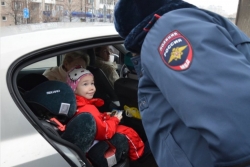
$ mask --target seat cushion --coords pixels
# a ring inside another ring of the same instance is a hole
[[[124,163],[128,156],[128,151],[129,147],[127,138],[124,135],[117,133],[109,140],[110,144],[116,148],[115,157],[118,165],[119,163],[121,167]],[[88,153],[88,157],[94,165],[96,167],[108,167],[108,163],[106,158],[104,156],[106,152],[109,148],[110,147],[109,144],[105,141],[100,141],[90,149]]]

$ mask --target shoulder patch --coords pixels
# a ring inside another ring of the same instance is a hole
[[[191,64],[193,56],[193,51],[191,46],[189,42],[181,33],[177,31],[172,31],[174,32],[169,33],[163,40],[158,48],[158,50],[163,61],[168,67],[174,70],[179,71],[185,70],[189,68]]]

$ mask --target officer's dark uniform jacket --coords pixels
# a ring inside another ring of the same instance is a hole
[[[155,16],[155,23],[149,26],[150,29],[145,36],[141,37],[137,27],[132,31],[133,41],[130,35],[125,42],[127,49],[134,50],[133,47],[142,41],[141,57],[132,58],[139,77],[139,93],[138,91],[139,104],[142,120],[150,145],[152,151],[159,167],[189,167],[236,166],[250,161],[250,39],[228,20],[221,17],[213,13],[194,8],[187,8],[170,11],[161,16],[157,21]]]

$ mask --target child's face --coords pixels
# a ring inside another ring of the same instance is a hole
[[[75,95],[76,93],[77,95],[85,97],[87,99],[92,99],[96,90],[96,89],[94,85],[94,77],[91,75],[86,75],[88,76],[84,76],[79,82],[77,87],[75,91]]]

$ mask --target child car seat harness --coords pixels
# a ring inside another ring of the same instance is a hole
[[[128,144],[127,140],[125,136],[121,134],[115,134],[110,140],[104,141],[100,141],[92,147],[94,140],[96,132],[96,124],[93,116],[89,113],[84,112],[75,116],[76,108],[76,101],[74,93],[70,87],[66,84],[62,82],[56,81],[47,81],[40,84],[31,90],[24,93],[23,97],[32,110],[42,122],[42,124],[49,128],[55,135],[55,133],[59,134],[61,138],[66,140],[76,145],[83,151],[94,166],[99,167],[110,167],[127,158],[128,148]],[[49,125],[48,124],[52,125],[52,129]]]

